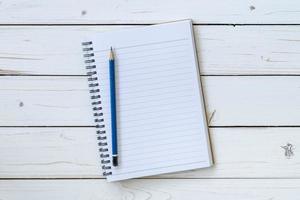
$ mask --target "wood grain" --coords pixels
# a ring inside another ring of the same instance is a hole
[[[0,128],[0,178],[101,178],[100,159],[97,150],[97,145],[96,136],[94,128]],[[300,163],[299,151],[300,141],[299,128],[214,128],[210,130],[211,142],[214,155],[215,166],[211,168],[197,170],[157,176],[155,178],[300,178],[299,161]],[[292,144],[294,156],[288,158],[283,148],[288,143]]]
[[[210,126],[300,126],[300,90],[299,91],[300,80],[298,76],[251,76],[233,77],[229,76],[221,77],[210,76],[202,78],[207,110],[207,116],[210,122]],[[23,77],[15,76],[11,77],[2,76],[0,79],[0,91],[4,98],[0,98],[0,126],[94,126],[93,122],[86,77],[69,77],[29,76]]]
[[[199,60],[202,75],[233,75],[292,74],[300,74],[299,62],[300,46],[298,44],[300,40],[300,26],[239,26],[235,27],[231,26],[194,26]],[[116,29],[133,28],[137,26],[55,26],[51,27],[43,26],[4,26],[0,28],[0,74],[33,75],[84,75],[85,73],[82,58],[81,43],[84,39],[84,35],[91,34],[96,32]]]
[[[121,0],[111,1],[99,0],[77,1],[76,4],[70,0],[62,0],[42,1],[37,0],[25,1],[11,0],[2,2],[0,6],[0,23],[5,24],[76,24],[117,24],[124,23],[128,24],[165,22],[166,21],[190,18],[196,23],[260,23],[282,24],[289,23],[299,23],[299,9],[300,5],[299,1],[291,1],[277,0],[276,2],[269,0],[262,1],[258,0],[246,1],[241,1],[225,0],[221,1],[215,0],[208,1],[202,0],[192,0],[187,2],[183,0],[147,1],[143,1],[135,0],[131,1]]]
[[[155,199],[168,200],[185,199],[196,200],[200,197],[204,199],[225,200],[238,200],[253,199],[257,200],[274,199],[278,200],[295,199],[299,194],[300,184],[300,180],[245,180],[241,179],[237,180],[190,180],[177,179],[173,180],[135,180],[125,181],[118,183],[107,183],[103,180],[26,180],[4,181],[0,181],[0,194],[3,199],[12,200],[25,199],[38,200],[43,199],[48,200],[53,199],[102,200],[106,199],[117,200],[121,199],[138,200]]]

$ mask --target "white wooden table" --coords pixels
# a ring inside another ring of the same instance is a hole
[[[49,199],[93,199],[207,199],[234,200],[245,199],[299,199],[300,191],[300,0],[253,0],[249,1],[227,0],[168,0],[162,1],[124,0],[107,1],[103,0],[88,0],[84,1],[58,0],[47,1],[31,0],[2,0],[0,4],[0,179],[0,200],[28,199],[32,200]],[[86,33],[145,25],[186,18],[193,18],[205,96],[215,163],[213,168],[113,183],[107,183],[101,176],[85,73],[82,63],[81,48],[80,44],[82,36]]]

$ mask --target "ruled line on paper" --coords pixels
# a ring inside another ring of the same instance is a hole
[[[167,52],[168,50],[173,48],[177,49],[182,49],[182,47],[186,47],[186,42],[188,41],[184,41],[184,43],[180,44],[181,43],[174,45],[163,45],[163,49],[161,45],[159,47],[153,48],[143,48],[142,50],[144,50],[145,54],[147,53],[151,53],[153,51],[163,50]],[[118,56],[129,55],[134,55],[138,53],[141,53],[141,49],[140,47],[138,50],[126,50],[124,51],[119,49],[118,52]],[[106,52],[105,53],[103,52],[104,53],[99,53],[99,56],[102,57],[107,57]]]
[[[148,67],[152,69],[147,71],[143,70],[144,71],[140,70],[140,71],[136,69],[132,70],[123,70],[117,69],[117,77],[119,73],[120,73],[124,74],[121,80],[118,79],[116,83],[120,83],[120,81],[124,81],[127,79],[129,79],[129,80],[133,77],[137,78],[140,76],[148,75],[151,73],[155,73],[160,74],[161,72],[165,72],[167,69],[170,73],[171,76],[172,74],[172,72],[181,73],[185,71],[187,74],[186,70],[180,70],[176,69],[176,65],[180,65],[178,64],[185,65],[183,64],[187,62],[186,61],[182,61],[184,62],[171,63],[164,65],[161,64],[157,66],[159,67],[164,67],[164,70],[160,70],[155,68],[156,66],[150,66]],[[104,78],[109,75],[108,71],[101,74],[99,76]],[[145,67],[144,65],[143,67]],[[186,67],[188,67],[187,65]],[[189,73],[191,73],[190,71]],[[152,78],[154,78],[153,76]],[[136,78],[135,80],[137,80]],[[133,73],[134,72],[136,73]]]
[[[145,76],[141,78],[135,78],[127,79],[126,81],[127,76],[125,76],[125,80],[124,81],[124,77],[120,80],[119,80],[115,83],[117,84],[116,89],[118,89],[121,87],[126,89],[126,87],[132,87],[132,85],[136,86],[140,86],[142,87],[152,85],[160,84],[162,80],[160,79],[168,78],[169,80],[164,82],[164,84],[172,83],[176,83],[172,85],[174,85],[179,81],[185,81],[186,83],[190,83],[189,82],[185,80],[185,76],[189,75],[193,72],[179,72],[175,71],[175,73],[170,73],[170,75],[169,76],[165,75],[159,75],[156,77],[151,77]],[[140,84],[137,84],[138,81],[145,81],[147,80],[154,80],[151,82],[146,83],[140,82]],[[102,87],[109,87],[109,84],[105,83],[99,85]],[[138,77],[141,74],[137,74]]]
[[[183,115],[187,114],[191,112],[191,110],[187,111],[186,111],[174,113],[174,115],[179,115],[179,116],[178,116],[169,117],[168,120],[163,119],[169,115],[167,115],[163,116],[163,115],[159,118],[161,118],[161,121],[156,123],[156,125],[157,125],[171,121],[177,120],[181,120],[190,119],[197,116],[197,114],[191,115],[191,117],[184,117],[180,116],[181,115]],[[158,115],[157,115],[153,117],[149,117],[147,116],[143,118],[137,119],[134,118],[126,120],[126,122],[133,122],[136,124],[134,125],[139,125],[139,126],[144,123],[139,123],[139,122],[143,122],[147,120],[147,121],[148,122],[143,124],[148,124],[153,121],[157,121],[155,120],[160,116]],[[135,127],[137,126],[124,126],[124,125],[121,127],[126,128]]]
[[[121,108],[123,109],[119,111],[119,113],[122,117],[126,118],[132,116],[136,116],[137,118],[140,114],[144,114],[144,109],[136,109],[135,115],[129,115],[131,114],[123,111],[128,111],[132,109],[127,109]],[[171,111],[169,110],[174,110],[175,108],[177,109],[179,108],[175,106],[170,104],[171,103],[167,103],[159,110],[162,112]],[[180,108],[180,110],[185,110],[191,108],[192,106],[194,110],[194,107],[189,104],[190,105],[182,105]],[[158,113],[155,111],[148,111],[147,114]],[[105,114],[109,114],[109,112],[102,112]],[[184,103],[189,103],[186,101],[181,101]]]
[[[134,89],[130,89],[130,91],[123,92],[120,90],[124,89],[118,88],[117,95],[119,95],[119,99],[122,99],[122,96],[126,96],[127,99],[129,95],[130,94],[138,94],[145,91],[147,92],[156,91],[160,90],[165,91],[168,89],[170,90],[175,88],[176,90],[177,85],[173,85],[166,87],[162,87],[164,86],[159,85],[159,87],[154,87],[150,84],[148,85],[144,85],[144,89],[143,91],[143,88],[139,89],[140,88],[133,90]],[[192,89],[193,87],[190,82],[186,84],[181,84],[181,86],[192,86],[188,89]],[[103,97],[107,97],[109,96],[104,94]],[[149,86],[149,88],[145,87],[145,86]],[[192,96],[194,95],[190,94],[188,94]],[[175,80],[174,82],[176,82]]]
[[[115,49],[125,49],[138,47],[147,46],[156,45],[160,45],[165,43],[169,43],[181,41],[188,40],[188,38],[178,38],[180,39],[170,40],[160,41],[158,42],[144,43],[136,45],[132,45],[120,46],[117,48]],[[101,52],[107,52],[111,49],[110,48],[106,48],[104,49],[95,50],[93,51],[98,53]]]
[[[143,130],[143,137],[145,134],[145,137],[152,136],[156,136],[153,133],[153,131],[156,131],[157,134],[156,135],[162,134],[167,131],[169,131],[172,126],[170,125],[165,126],[161,127],[161,129],[151,129],[151,127],[146,127],[149,129],[141,130],[142,132]],[[192,125],[199,124],[199,122],[191,122],[183,124],[180,128],[176,129],[176,131],[172,131],[176,136],[177,132],[179,134],[189,129],[189,126]],[[130,139],[131,133],[131,131],[119,131],[122,132],[122,138],[126,139]]]
[[[139,130],[136,130],[128,130],[128,132],[131,131],[131,132],[136,131],[145,131],[143,132],[150,131],[154,131],[163,129],[167,129],[166,131],[170,129],[170,128],[174,126],[174,124],[168,124],[168,126],[163,126],[159,128],[155,128],[151,127],[141,129],[141,126],[132,126],[129,128],[134,128]],[[198,122],[191,122],[186,124],[190,125],[197,125],[200,123]],[[181,123],[183,123],[182,121]],[[124,132],[123,130],[122,132]]]
[[[132,62],[127,62],[127,63],[123,61],[116,61],[116,65],[118,66],[122,66],[123,69],[127,69],[128,67],[126,66],[130,66],[131,67],[137,65],[139,66],[140,65],[151,63],[159,62],[159,63],[163,61],[173,61],[173,62],[177,60],[178,59],[182,59],[187,57],[185,55],[177,56],[171,55],[168,57],[167,58],[165,54],[164,60],[163,60],[159,57],[149,58],[151,59],[140,61],[136,61],[137,59]],[[97,61],[97,64],[102,65],[108,66],[107,65],[107,60],[100,61],[102,62]]]
[[[176,143],[172,143],[172,146],[170,146],[163,148],[155,149],[157,148],[148,149],[144,149],[141,151],[137,153],[136,150],[138,149],[133,149],[129,150],[120,148],[122,152],[120,155],[124,156],[126,161],[126,162],[135,161],[130,158],[136,158],[136,160],[140,161],[140,159],[155,157],[158,153],[160,156],[164,155],[168,155],[171,150],[173,154],[176,154],[182,152],[184,148],[185,149],[185,153],[198,151],[197,150],[197,149],[190,150],[188,145],[186,143],[185,145]],[[195,139],[192,141],[187,141],[185,142],[189,142],[190,145],[196,145],[200,144],[196,142]],[[181,148],[182,146],[182,149],[178,149],[178,146],[179,144]],[[198,153],[197,155],[201,156],[202,155]],[[146,157],[145,155],[150,155]]]
[[[125,62],[127,61],[131,61],[144,60],[148,58],[158,58],[163,55],[161,51],[158,51],[158,52],[150,54],[146,54],[141,52],[139,52],[138,56],[128,56],[120,55],[117,53],[115,53],[116,57],[116,61],[121,62],[124,64],[134,64],[137,62],[131,63]],[[187,50],[181,48],[180,50],[165,52],[166,55],[173,55],[171,56],[180,55],[187,55]],[[107,59],[107,55],[100,56],[98,55],[96,59],[97,59],[99,64],[104,64]],[[169,57],[167,58],[171,58],[173,57]],[[148,60],[146,61],[150,61],[152,60]]]
[[[138,135],[139,136],[125,137],[122,136],[122,139],[130,140],[130,142],[124,143],[121,144],[123,145],[119,147],[129,147],[133,145],[131,144],[140,144],[144,142],[146,143],[150,141],[149,139],[168,139],[163,142],[157,145],[164,145],[169,143],[173,140],[179,141],[178,140],[178,139],[182,139],[182,135],[179,134],[182,133],[183,130],[175,132],[174,132],[172,130],[172,138],[170,138],[165,135],[163,136],[165,137],[161,137],[154,135],[149,135],[151,134],[145,135],[143,133],[143,137],[142,138]],[[197,131],[193,130],[195,131],[190,131],[192,132],[184,136],[191,136],[189,137],[196,136],[198,135]],[[126,149],[129,150],[131,149]],[[155,146],[157,147],[159,146]],[[165,142],[166,141],[168,142]]]
[[[148,172],[149,170],[150,174],[153,170],[161,169],[165,169],[165,170],[170,168],[182,166],[187,165],[187,166],[195,164],[203,163],[207,161],[200,160],[202,161],[197,161],[186,163],[174,164],[176,165],[170,165],[162,167],[157,167],[146,169],[137,170],[133,171],[128,171],[121,173],[114,173],[115,178],[116,177],[124,175],[126,176],[127,174],[131,174],[143,172]],[[150,175],[155,175],[153,174],[152,174]]]
[[[174,149],[172,149],[172,151],[173,153],[170,157],[170,153],[166,151],[171,150],[171,149],[167,148],[168,149],[163,149],[163,151],[155,151],[147,152],[148,157],[142,156],[140,158],[139,154],[137,154],[129,156],[127,154],[126,158],[129,158],[125,160],[127,161],[125,162],[130,163],[138,160],[140,162],[148,161],[149,159],[153,159],[157,158],[156,152],[160,153],[161,156],[166,157],[168,156],[168,158],[164,160],[170,160],[175,157],[175,158],[179,156],[186,156],[186,154],[192,155],[192,154],[197,152],[195,151],[185,150],[189,148],[186,146],[184,147],[186,148],[179,151],[174,151]]]
[[[168,165],[149,168],[138,170],[134,169],[134,170],[129,168],[128,170],[122,173],[115,173],[113,174],[117,176],[120,175],[124,175],[132,173],[140,172],[145,171],[151,171],[157,169],[161,169],[173,167],[178,166],[188,165],[201,163],[202,162],[207,162],[203,160],[196,160],[195,162],[195,160],[192,162],[190,162],[186,163],[188,162],[178,164]],[[176,161],[178,160],[173,160]],[[179,160],[181,160],[180,158]]]

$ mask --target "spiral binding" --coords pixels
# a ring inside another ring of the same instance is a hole
[[[103,115],[101,103],[101,98],[99,86],[98,81],[96,68],[93,50],[93,45],[92,41],[87,41],[89,42],[84,42],[82,43],[83,49],[84,55],[83,53],[84,61],[84,62],[86,66],[87,72],[90,91],[91,96],[94,120],[96,124],[96,129],[98,143],[101,161],[103,172],[103,176],[108,176],[112,174],[112,172],[108,170],[110,170],[111,169],[110,162],[107,145],[107,138],[105,128]]]

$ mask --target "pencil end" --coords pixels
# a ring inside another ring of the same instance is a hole
[[[112,158],[112,163],[114,167],[118,166],[118,156],[117,155],[113,155]]]

